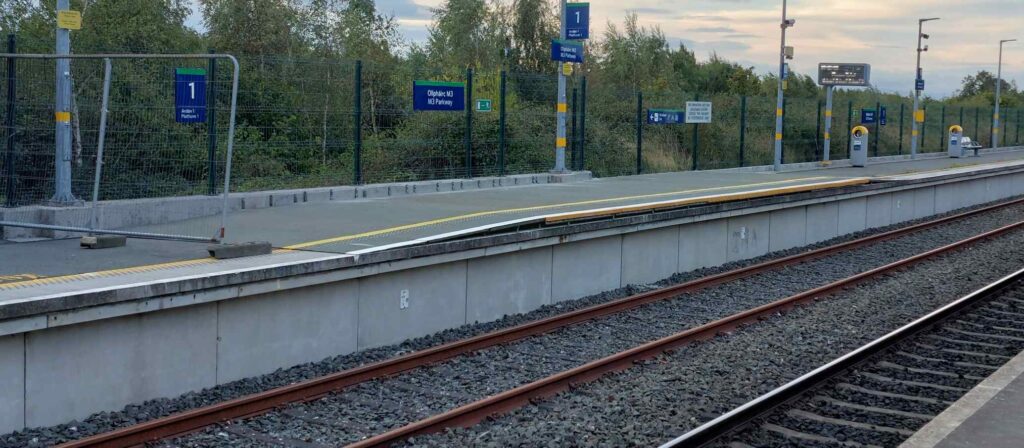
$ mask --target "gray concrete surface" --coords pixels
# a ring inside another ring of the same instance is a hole
[[[280,193],[293,202],[278,198],[272,207],[269,199],[229,214],[228,241],[269,241],[278,247],[343,236],[341,241],[304,248],[310,250],[343,253],[539,214],[561,212],[730,192],[819,181],[865,176],[879,177],[937,170],[968,170],[971,165],[1024,160],[1024,151],[1005,151],[964,159],[940,158],[872,164],[865,168],[842,167],[777,173],[728,170],[668,173],[598,179],[586,181],[466,190],[442,193],[382,196],[356,199],[293,203],[299,195],[293,192]],[[169,262],[207,256],[198,245],[190,243],[150,241],[131,239],[127,246],[92,254],[82,254],[75,239],[0,244],[0,275],[27,274],[54,276]],[[170,233],[181,228],[210,227],[212,217],[172,224],[135,226],[128,229]],[[369,235],[365,233],[409,225],[413,227]]]
[[[874,197],[899,197],[900,214],[934,209],[940,185],[951,181],[965,188],[944,190],[946,194],[979,190],[1006,197],[1024,192],[1024,166],[972,175],[907,184],[887,183],[761,199],[595,221],[360,255],[288,251],[251,259],[199,260],[193,264],[64,279],[27,288],[0,288],[0,338],[14,337],[0,345],[0,359],[20,364],[25,380],[21,388],[25,403],[3,405],[1,432],[76,418],[153,398],[167,396],[324,357],[398,342],[477,321],[492,320],[506,313],[529,311],[553,300],[571,299],[633,283],[644,283],[695,267],[754,257],[802,239],[776,230],[781,227],[823,237],[836,230],[843,210],[868,228],[892,224],[896,200],[878,202],[888,213],[872,217],[866,212]],[[0,397],[17,396],[17,367],[12,382],[0,385]],[[73,389],[76,397],[73,407],[62,403]],[[966,197],[970,204],[984,202],[987,196]]]
[[[1024,445],[1024,352],[1016,356],[918,431],[902,444],[900,448],[963,448],[974,447],[997,448],[1018,448]]]

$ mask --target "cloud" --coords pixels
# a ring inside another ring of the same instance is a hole
[[[376,7],[381,13],[394,15],[397,19],[428,19],[433,16],[428,6],[418,4],[411,0],[377,0]]]
[[[716,27],[699,27],[690,29],[690,31],[701,33],[735,33],[736,30],[730,27],[722,26],[718,26]]]
[[[628,11],[633,12],[638,14],[657,15],[662,15],[669,14],[674,11],[665,8],[649,7],[638,7],[636,8],[629,8]]]

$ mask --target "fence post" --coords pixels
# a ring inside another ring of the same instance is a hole
[[[500,89],[499,94],[500,98],[499,113],[498,168],[498,176],[504,176],[505,166],[506,134],[506,71],[502,70],[500,73]]]
[[[944,151],[948,151],[948,140],[943,137],[946,133],[946,120],[945,122],[946,105],[947,104],[943,103],[941,111],[940,132],[939,131],[940,139],[940,148]]]
[[[15,204],[15,180],[14,157],[15,129],[16,97],[16,58],[7,58],[7,81],[6,128],[6,153],[5,157],[6,177],[7,180],[5,194],[7,207],[13,207]],[[16,39],[14,34],[8,34],[7,52],[12,54],[16,52]]]
[[[216,195],[216,156],[217,134],[215,113],[216,109],[216,58],[210,58],[208,62],[208,85],[207,108],[208,153],[208,195]],[[207,52],[214,54],[214,50],[211,49]]]
[[[472,118],[473,76],[473,68],[467,68],[466,75],[466,86],[465,105],[466,127],[464,136],[465,152],[465,156],[466,178],[473,178],[472,142]]]
[[[980,140],[979,128],[980,120],[980,109],[979,107],[975,107],[975,125],[974,130],[975,140],[976,138],[979,142]]]
[[[577,148],[576,142],[577,134],[577,115],[578,111],[577,104],[578,87],[573,87],[572,92],[571,105],[572,111],[571,118],[570,131],[572,138],[568,140],[569,150],[571,160],[569,165],[574,168],[577,162],[578,155],[576,154]]]
[[[745,140],[746,120],[747,96],[741,96],[740,126],[739,133],[740,131],[739,140],[739,166],[742,167],[745,163]]]
[[[579,127],[580,132],[578,144],[579,150],[579,158],[577,170],[583,170],[585,167],[585,148],[586,134],[585,121],[587,109],[586,103],[587,93],[587,80],[586,76],[582,76],[581,83],[581,111]]]
[[[354,179],[354,184],[358,185],[362,184],[361,156],[362,140],[361,126],[362,122],[362,61],[358,59],[355,63],[354,78],[354,94],[353,133],[354,143],[353,147]]]
[[[962,128],[966,129],[966,124],[964,120],[964,107],[962,106],[960,107],[959,116],[959,123],[958,123]]]
[[[881,106],[880,101],[876,101],[876,105],[875,112],[876,113],[874,138],[873,147],[873,153],[874,157],[878,157],[878,147],[880,132],[880,122]]]
[[[698,170],[698,162],[699,140],[699,124],[695,123],[693,125],[693,142],[692,161],[692,165],[691,169],[694,171]],[[699,94],[694,94],[694,102],[699,101]]]
[[[816,124],[815,141],[814,154],[813,152],[812,160],[820,160],[821,158],[819,155],[819,147],[821,132],[821,124],[822,110],[823,106],[821,101],[818,99],[817,104]]]
[[[920,143],[919,147],[923,153],[926,141],[925,139],[927,126],[927,105],[922,103],[921,107],[922,111],[925,115],[925,120],[921,124]]]
[[[788,98],[783,98],[782,106],[781,127],[783,136],[789,135],[785,131],[786,119],[786,115]],[[784,136],[780,144],[781,148],[780,155],[780,164],[785,164],[785,147],[786,141]]]
[[[844,157],[849,157],[849,153],[851,144],[851,140],[850,136],[852,128],[853,110],[853,100],[848,100],[848,125],[843,133],[846,137],[847,141],[847,150],[845,155],[844,153]]]
[[[905,106],[901,100],[900,107],[899,134],[898,154],[902,155],[903,146],[904,112]]]
[[[642,174],[642,115],[643,98],[642,91],[637,91],[636,125],[636,174]]]
[[[1015,143],[1019,143],[1020,139],[1020,133],[1022,117],[1022,110],[1024,110],[1024,109],[1018,108],[1017,112],[1016,131],[1015,139]]]

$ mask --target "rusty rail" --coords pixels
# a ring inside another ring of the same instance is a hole
[[[646,304],[676,297],[682,294],[748,277],[759,273],[809,261],[840,252],[888,240],[972,216],[1024,203],[1021,198],[834,245],[776,259],[612,301],[419,351],[398,357],[207,406],[186,411],[62,444],[61,448],[107,447],[127,447],[188,433],[219,422],[256,415],[288,403],[313,400],[329,393],[360,383],[392,375],[490,347],[563,328],[568,326],[636,308]]]

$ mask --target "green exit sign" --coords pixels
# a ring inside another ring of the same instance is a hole
[[[492,100],[488,99],[476,99],[476,111],[481,112],[491,112],[493,108],[492,107]]]

